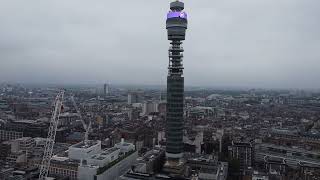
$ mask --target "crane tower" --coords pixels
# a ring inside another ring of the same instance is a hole
[[[55,141],[56,132],[60,114],[64,105],[62,105],[64,96],[64,91],[61,91],[56,97],[54,103],[54,107],[52,115],[50,122],[49,130],[48,131],[48,135],[46,140],[44,153],[42,161],[40,168],[39,180],[45,180],[48,174],[50,163],[51,157],[52,159],[53,148]]]

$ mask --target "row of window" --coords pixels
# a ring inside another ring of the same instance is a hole
[[[77,171],[71,171],[66,169],[54,168],[50,168],[50,174],[56,174],[64,177],[67,176],[68,176],[75,179],[76,177],[77,179]]]

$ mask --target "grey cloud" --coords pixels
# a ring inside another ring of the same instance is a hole
[[[167,49],[170,43],[166,40],[165,21],[165,14],[168,10],[169,1],[158,0],[154,1],[138,0],[133,1],[73,0],[64,1],[40,0],[21,1],[13,0],[1,0],[0,13],[0,81],[68,83],[108,82],[117,83],[157,84],[166,84],[167,60]],[[189,14],[189,27],[186,41],[184,42],[185,54],[184,58],[186,85],[227,86],[320,88],[317,81],[320,76],[320,54],[318,48],[320,44],[320,38],[318,34],[320,25],[318,21],[320,2],[316,0],[227,0],[201,0],[191,1],[185,0],[186,10]]]

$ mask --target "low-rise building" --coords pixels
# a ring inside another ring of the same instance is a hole
[[[117,179],[123,174],[130,169],[133,164],[135,163],[139,153],[135,150],[135,146],[131,143],[127,143],[122,140],[121,142],[117,144],[112,148],[110,148],[100,153],[87,158],[81,162],[78,172],[78,180],[96,180],[113,179]]]
[[[75,160],[72,160],[68,158],[60,157],[54,156],[56,157],[53,157],[50,163],[49,174],[51,176],[61,178],[65,177],[69,177],[70,180],[76,180],[77,178],[78,171],[79,161]]]
[[[5,141],[12,140],[20,138],[24,137],[23,136],[23,132],[16,131],[10,130],[0,129],[0,141]]]
[[[101,141],[87,141],[86,143],[82,142],[76,144],[69,147],[68,153],[68,157],[71,159],[75,160],[79,160],[86,159],[101,152]]]
[[[277,145],[264,143],[260,143],[255,145],[255,160],[258,162],[264,162],[266,158],[279,158],[283,159],[287,166],[291,168],[298,169],[299,167],[299,163],[303,163],[306,165],[320,165],[319,156],[320,158],[320,152],[316,151],[310,151],[296,147],[281,146]]]
[[[187,167],[189,167],[192,171],[197,172],[198,172],[198,175],[199,179],[204,180],[226,180],[228,175],[228,163],[226,162],[221,162],[216,160],[218,159],[214,158],[214,159],[206,157],[207,158],[192,158],[187,160]]]

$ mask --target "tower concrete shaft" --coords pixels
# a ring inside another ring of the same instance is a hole
[[[183,154],[183,134],[184,122],[183,118],[184,98],[184,87],[183,66],[182,62],[183,56],[183,52],[182,41],[185,40],[185,34],[187,27],[187,15],[184,11],[183,13],[184,5],[182,2],[177,1],[170,3],[170,9],[171,9],[167,15],[166,27],[168,34],[168,38],[171,42],[171,46],[169,49],[169,61],[167,81],[167,99],[166,134],[166,155],[168,159],[176,160],[181,158]]]

